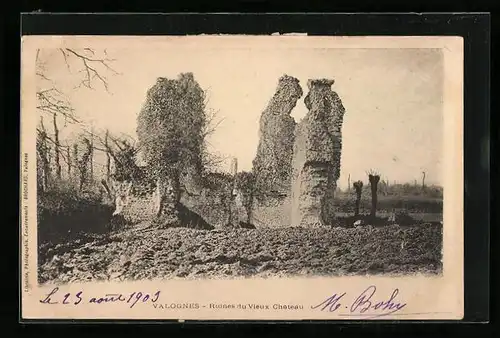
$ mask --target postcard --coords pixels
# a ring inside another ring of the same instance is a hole
[[[462,319],[464,312],[463,283],[463,42],[461,37],[318,36],[276,35],[122,36],[23,36],[21,53],[20,252],[21,319],[248,320],[395,320]]]

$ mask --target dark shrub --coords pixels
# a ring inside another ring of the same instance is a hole
[[[107,231],[113,212],[113,206],[102,203],[101,195],[97,192],[90,191],[80,192],[74,187],[70,185],[61,184],[47,191],[38,193],[37,213],[38,223],[38,239],[40,244],[48,242],[58,242],[73,238],[80,233],[103,233]]]

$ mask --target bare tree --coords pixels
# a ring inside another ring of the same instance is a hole
[[[102,55],[99,55],[95,49],[87,48],[80,50],[65,48],[59,50],[63,56],[69,71],[70,69],[70,58],[75,59],[77,64],[76,66],[80,72],[85,74],[77,86],[78,87],[84,87],[94,90],[94,82],[96,81],[100,83],[104,86],[105,90],[109,92],[109,84],[106,76],[102,74],[108,71],[115,75],[119,74],[116,70],[112,68],[110,64],[117,60],[109,58],[106,50],[103,50]]]
[[[90,179],[93,180],[94,176],[94,165],[93,161],[94,157],[94,135],[93,123],[91,126],[91,132],[89,140],[90,142],[90,152],[89,161],[90,175]]]
[[[356,216],[360,215],[359,214],[360,204],[362,192],[363,184],[363,182],[358,180],[359,181],[354,182],[353,185],[353,186],[355,190],[356,196],[355,215]]]
[[[100,151],[106,153],[106,180],[108,184],[111,177],[119,181],[136,181],[145,178],[143,172],[136,162],[136,157],[140,149],[136,144],[136,140],[129,135],[122,133],[118,136],[112,135],[108,129],[104,130],[92,130],[94,131],[85,130],[84,133],[89,140],[92,139],[95,141],[91,144],[92,151]],[[111,172],[111,161],[114,165],[114,173]]]
[[[205,122],[202,128],[202,136],[203,142],[201,148],[201,168],[203,171],[210,172],[217,171],[221,164],[230,157],[213,153],[208,150],[208,146],[211,145],[209,141],[210,136],[213,134],[224,120],[224,118],[218,118],[219,111],[209,108],[209,94],[208,90],[205,90],[205,96],[204,101],[205,113],[204,111],[205,118]]]
[[[83,138],[84,151],[81,158],[79,159],[78,160],[79,168],[78,166],[79,172],[79,180],[80,178],[79,185],[79,190],[82,191],[83,189],[84,184],[87,182],[88,178],[89,161],[92,150],[92,148],[90,140],[86,137]]]
[[[376,212],[378,199],[377,192],[378,184],[380,180],[380,175],[374,171],[372,169],[368,174],[370,184],[371,188],[371,195],[372,199],[371,214],[370,212],[371,217],[376,217]]]
[[[56,174],[56,178],[60,180],[61,178],[61,174],[60,153],[59,131],[57,124],[57,115],[55,112],[53,115],[53,122],[54,136],[55,158]]]
[[[78,168],[78,156],[79,154],[78,149],[78,145],[79,144],[75,143],[73,145],[73,152],[72,161],[73,165],[75,168],[74,173],[72,178],[76,180],[76,176],[77,178],[76,172]]]
[[[41,191],[45,191],[48,187],[50,174],[50,165],[48,155],[47,134],[43,122],[43,117],[40,121],[40,126],[37,130],[37,141],[36,145],[37,151],[37,158],[40,164],[37,167],[39,174],[40,182],[39,186]]]
[[[109,143],[108,141],[109,137],[109,130],[106,130],[105,135],[104,146],[106,150],[106,181],[109,182],[111,173],[111,157]]]
[[[40,50],[38,50],[36,56],[36,74],[38,78],[37,89],[37,108],[41,113],[50,115],[52,119],[53,129],[53,138],[50,139],[54,145],[54,156],[55,174],[58,179],[61,179],[61,165],[60,160],[62,156],[63,148],[60,143],[60,131],[58,119],[62,118],[65,123],[81,124],[75,111],[66,95],[58,88],[55,81],[50,78],[40,57]],[[57,51],[62,57],[65,65],[70,73],[83,74],[82,78],[80,74],[75,88],[84,87],[93,90],[96,83],[100,83],[108,92],[108,80],[103,74],[108,71],[114,74],[118,74],[110,65],[113,59],[108,58],[106,50],[103,51],[102,55],[95,50],[90,48],[84,48],[81,50],[66,48],[61,48]],[[70,163],[69,154],[66,162]],[[46,136],[48,137],[47,131],[43,130]]]
[[[68,179],[72,178],[71,177],[72,171],[72,159],[70,153],[70,147],[68,144],[66,147],[67,165]]]

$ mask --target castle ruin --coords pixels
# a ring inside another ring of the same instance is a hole
[[[248,193],[235,190],[235,176],[238,172],[237,158],[231,161],[231,173],[226,177],[220,174],[214,187],[198,189],[194,187],[191,175],[183,175],[181,203],[215,227],[222,227],[243,222],[260,227],[284,227],[293,226],[308,227],[331,226],[334,220],[334,195],[339,177],[342,146],[341,133],[345,109],[337,93],[331,88],[334,83],[332,79],[319,79],[309,80],[307,84],[309,91],[304,100],[308,112],[298,125],[290,114],[303,92],[298,79],[284,74],[279,80],[276,91],[260,117],[259,140],[256,156],[253,162],[253,171],[256,196],[250,200],[248,207],[243,207],[241,197]],[[137,196],[131,192],[120,211],[126,218],[135,222],[148,221],[155,218],[161,208],[158,204],[158,192],[150,188],[150,192]]]
[[[304,226],[309,227],[331,225],[334,219],[333,206],[333,200],[337,182],[340,174],[340,165],[342,144],[341,139],[341,131],[345,109],[337,93],[331,90],[334,80],[324,79],[308,80],[309,92],[305,98],[304,102],[309,111],[302,121],[298,124],[296,130],[293,157],[293,166],[292,209],[291,226]]]
[[[294,138],[294,132],[296,124],[294,118],[290,115],[298,100],[304,94],[299,84],[299,80],[293,77],[284,74],[279,80],[276,91],[260,117],[259,140],[256,156],[253,162],[253,169],[256,179],[256,184],[261,192],[288,192],[291,186],[292,159]]]

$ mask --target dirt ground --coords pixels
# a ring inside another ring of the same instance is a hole
[[[138,227],[106,235],[85,236],[78,240],[52,246],[48,245],[41,246],[39,253],[39,283],[60,283],[111,280],[115,281],[164,278],[217,278],[285,276],[303,275],[334,275],[430,273],[441,273],[442,226],[423,224],[409,227],[389,226],[378,228],[330,228],[314,229],[292,228],[198,230],[182,228],[174,228],[162,230]]]

